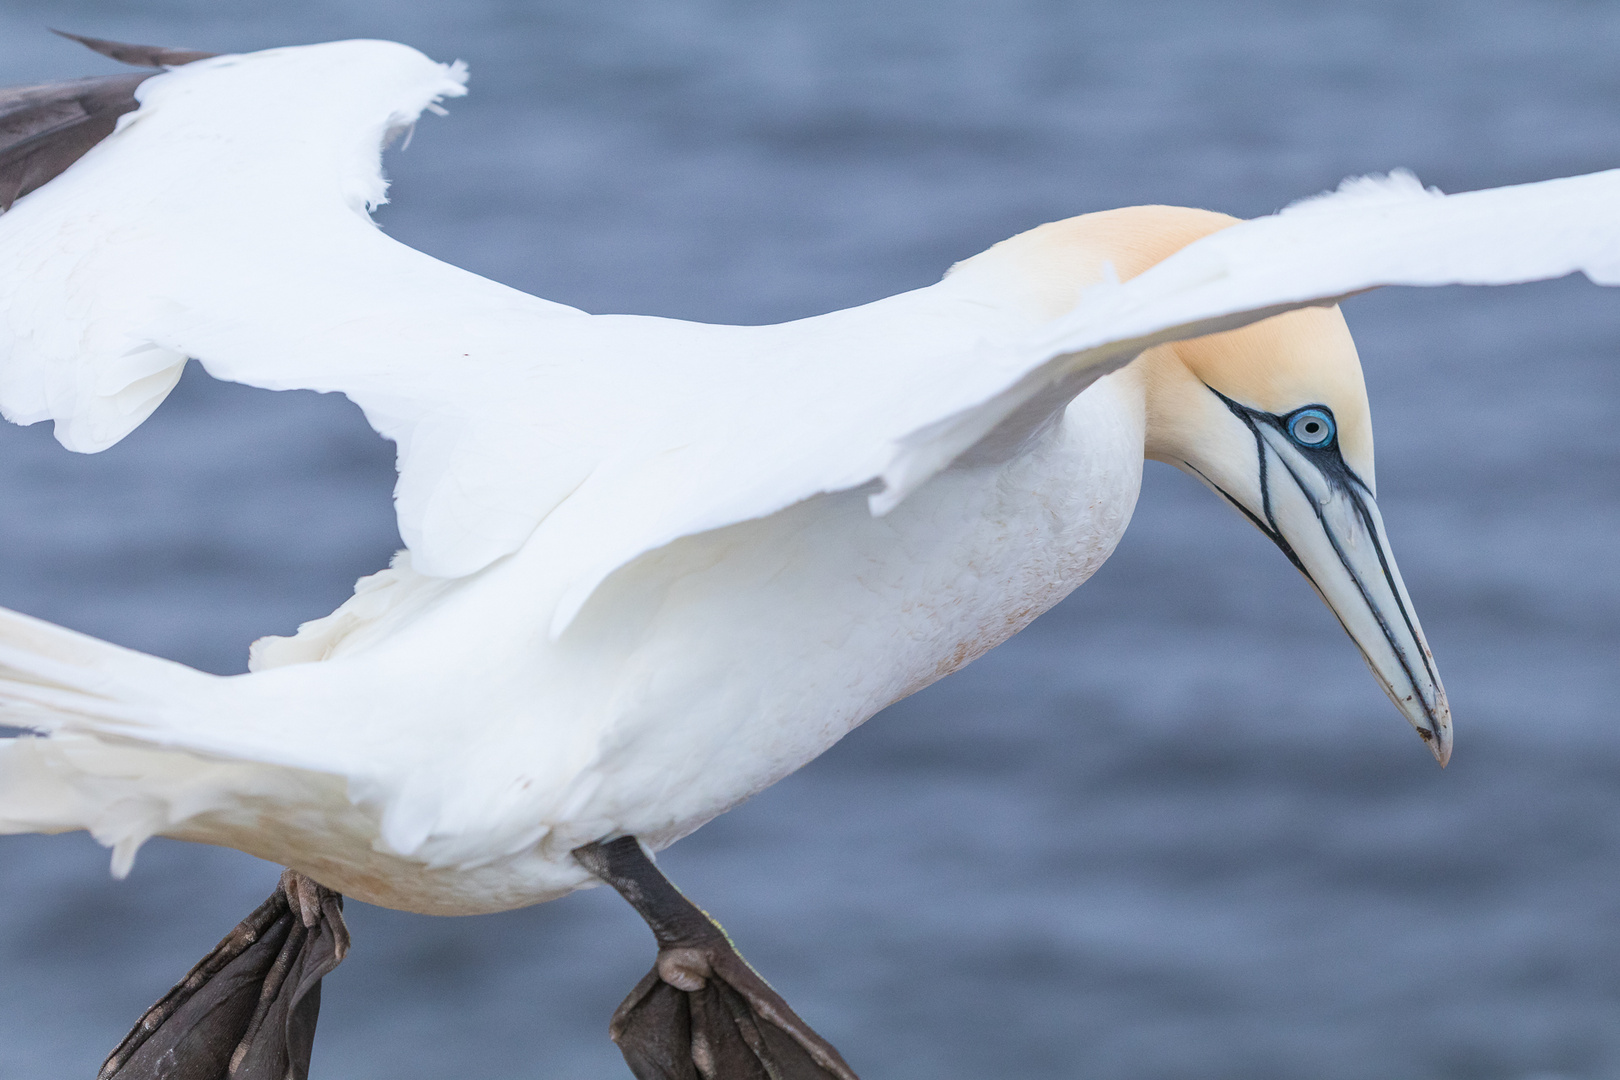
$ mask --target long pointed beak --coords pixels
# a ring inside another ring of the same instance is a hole
[[[1302,571],[1350,635],[1387,694],[1427,744],[1442,768],[1449,760],[1452,742],[1449,706],[1430,651],[1390,549],[1372,492],[1345,464],[1336,450],[1309,450],[1296,445],[1279,426],[1253,414],[1248,418],[1261,459],[1262,520],[1256,521]]]

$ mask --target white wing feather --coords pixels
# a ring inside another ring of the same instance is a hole
[[[1620,171],[1448,197],[1402,179],[1369,182],[1209,236],[1127,283],[1099,286],[1039,334],[951,281],[851,310],[770,327],[726,327],[629,316],[588,316],[450,267],[386,238],[365,214],[381,199],[380,145],[437,98],[462,93],[461,73],[390,42],[344,42],[195,62],[142,84],[142,108],[80,162],[0,217],[0,410],[19,423],[54,418],[62,443],[85,452],[107,447],[140,423],[170,390],[188,356],[218,377],[265,387],[343,391],[399,449],[399,527],[422,574],[468,575],[522,546],[540,523],[568,584],[551,625],[560,634],[600,582],[631,559],[680,537],[772,513],[818,493],[873,485],[872,510],[881,514],[1001,424],[1035,422],[1154,343],[1201,335],[1386,284],[1509,283],[1584,271],[1599,283],[1620,284]]]
[[[1013,350],[1029,364],[990,397],[898,440],[892,461],[881,473],[886,490],[874,499],[874,510],[887,509],[1017,410],[1042,397],[1061,402],[1154,345],[1228,330],[1300,307],[1328,305],[1381,286],[1499,285],[1544,280],[1583,271],[1597,285],[1620,285],[1620,169],[1593,174],[1447,196],[1422,186],[1408,173],[1347,179],[1337,193],[1306,199],[1275,215],[1246,221],[1195,242],[1125,283],[1105,282],[1086,291],[1074,309]]]

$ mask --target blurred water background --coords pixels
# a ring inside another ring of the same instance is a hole
[[[1349,642],[1285,560],[1246,524],[1181,475],[1151,465],[1136,520],[1115,558],[1088,585],[1010,644],[856,731],[825,757],[666,854],[669,873],[725,922],[750,958],[869,1080],[1099,1078],[1142,1080],[1518,1080],[1620,1076],[1620,577],[1613,555],[1620,519],[1620,295],[1568,280],[1514,289],[1375,293],[1348,304],[1374,404],[1383,513],[1456,708],[1457,756],[1443,774],[1375,686]],[[47,25],[117,39],[228,51],[357,36],[391,37],[472,66],[472,93],[389,158],[395,201],[379,220],[403,241],[504,282],[584,308],[752,323],[808,315],[929,283],[953,261],[1042,221],[1123,204],[1168,201],[1256,216],[1357,173],[1406,165],[1446,191],[1525,181],[1620,165],[1620,5],[1603,2],[1061,2],[1057,0],[680,0],[337,2],[0,2],[0,80],[17,83],[108,71],[114,66],[44,32]],[[249,640],[327,612],[394,550],[391,453],[343,399],[217,385],[191,373],[151,423],[102,456],[69,456],[41,429],[0,429],[0,603],[216,672],[242,671]],[[652,960],[651,937],[619,898],[600,890],[508,915],[448,920],[350,905],[354,955],[328,982],[315,1061],[316,1079],[628,1076],[604,1030],[610,1011]],[[0,838],[0,1078],[88,1078],[134,1018],[273,886],[275,868],[234,853],[153,841],[125,883],[108,879],[106,852],[77,836]]]

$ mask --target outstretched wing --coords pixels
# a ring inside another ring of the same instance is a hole
[[[527,500],[510,497],[484,469],[501,429],[505,382],[524,379],[524,360],[505,347],[510,330],[578,313],[461,271],[390,240],[367,217],[387,190],[378,166],[381,147],[439,98],[463,93],[464,73],[395,43],[359,41],[198,60],[142,80],[129,91],[141,108],[118,118],[117,129],[59,175],[0,215],[0,411],[17,423],[54,419],[59,441],[86,453],[110,446],[144,420],[173,387],[187,357],[198,359],[216,376],[268,387],[343,391],[360,403],[374,426],[399,444],[402,478],[398,493],[402,530],[430,573],[468,573],[518,545],[557,494],[548,490],[543,469],[531,474]]]
[[[1423,187],[1410,173],[1346,180],[1338,192],[1303,201],[1278,214],[1234,225],[1195,242],[1129,281],[1092,286],[1071,312],[1036,330],[962,314],[976,298],[951,294],[950,282],[859,309],[763,330],[790,332],[781,339],[755,341],[757,364],[732,376],[737,387],[762,374],[779,385],[757,387],[758,401],[782,392],[766,424],[742,418],[706,442],[690,441],[664,457],[642,456],[633,466],[639,476],[601,497],[587,484],[558,513],[585,511],[589,499],[647,513],[638,526],[595,533],[597,560],[574,578],[553,619],[553,634],[560,634],[602,579],[637,555],[684,536],[770,513],[815,494],[877,483],[869,501],[874,514],[885,512],[994,431],[1002,445],[1015,445],[1087,386],[1156,344],[1224,331],[1304,306],[1331,305],[1351,295],[1385,285],[1505,284],[1560,277],[1580,270],[1598,284],[1620,285],[1620,169],[1601,173],[1450,196]],[[858,346],[839,351],[833,343],[858,315],[872,324]],[[811,362],[806,349],[822,357],[815,375],[802,383],[782,377]],[[699,492],[685,476],[720,477]]]
[[[1029,346],[1030,357],[1044,357],[997,396],[910,437],[885,478],[902,493],[915,475],[929,475],[939,458],[983,428],[1087,372],[1115,365],[1153,345],[1228,330],[1303,306],[1326,305],[1381,286],[1499,285],[1549,279],[1581,271],[1597,285],[1620,285],[1620,174],[1619,170],[1447,196],[1401,169],[1387,177],[1354,177],[1342,182],[1338,191],[1300,201],[1276,214],[1244,222],[1196,241],[1127,282],[1088,289],[1075,309],[1048,325]]]
[[[351,41],[197,60],[142,80],[130,93],[141,107],[62,173],[0,215],[0,410],[15,423],[54,420],[59,442],[87,453],[117,442],[158,407],[191,357],[217,377],[268,388],[344,392],[398,448],[397,516],[416,571],[443,578],[470,574],[517,548],[565,502],[559,573],[590,577],[609,551],[632,557],[671,532],[770,513],[802,486],[834,490],[869,480],[849,433],[898,433],[972,400],[951,387],[953,359],[969,362],[996,313],[952,297],[919,294],[781,327],[726,327],[629,316],[591,316],[466,273],[387,238],[367,215],[384,197],[380,149],[438,99],[463,94],[464,73],[392,42]],[[907,389],[935,357],[944,365],[941,386]]]
[[[537,536],[564,585],[551,627],[559,634],[599,583],[630,559],[682,536],[769,514],[818,493],[872,486],[872,511],[883,513],[993,430],[1038,423],[1090,383],[1154,343],[1212,332],[1385,284],[1507,283],[1583,271],[1608,284],[1620,279],[1620,173],[1445,198],[1397,181],[1369,185],[1217,233],[1124,284],[1094,288],[1071,314],[1037,329],[949,278],[935,287],[777,327],[725,327],[628,316],[588,316],[450,267],[386,238],[366,215],[383,198],[379,148],[438,98],[461,94],[463,74],[392,42],[344,42],[199,60],[148,79],[132,91],[141,107],[74,165],[0,216],[0,409],[18,423],[52,419],[65,446],[91,452],[116,442],[156,408],[190,356],[216,376],[259,386],[345,392],[399,449],[399,523],[418,571],[440,577],[472,573]]]

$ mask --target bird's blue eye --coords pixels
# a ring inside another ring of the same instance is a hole
[[[1300,411],[1287,421],[1287,430],[1291,437],[1300,445],[1313,448],[1323,447],[1332,442],[1335,434],[1335,426],[1331,415],[1323,409],[1315,408],[1308,408]]]

